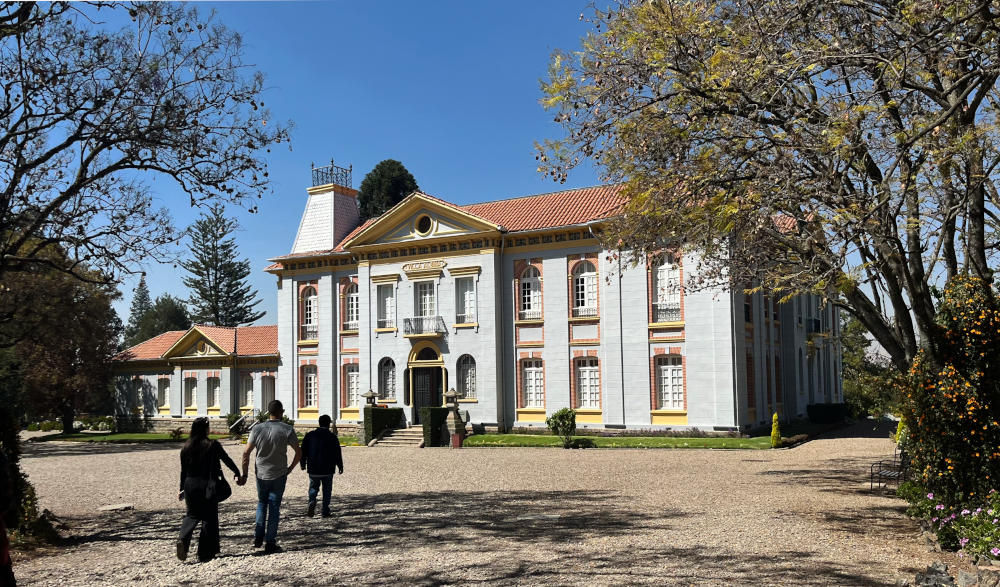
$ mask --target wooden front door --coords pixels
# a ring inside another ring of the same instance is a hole
[[[426,406],[433,407],[442,405],[441,384],[441,369],[437,367],[422,367],[413,369],[413,410],[412,421],[416,424],[420,423],[419,409]]]

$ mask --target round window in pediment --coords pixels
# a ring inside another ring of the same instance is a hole
[[[432,228],[432,222],[431,218],[427,215],[422,215],[417,218],[415,225],[415,228],[418,234],[423,235],[429,234]]]

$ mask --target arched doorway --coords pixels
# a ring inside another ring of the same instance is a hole
[[[404,398],[411,407],[411,416],[410,421],[416,424],[420,424],[420,416],[419,411],[421,407],[434,407],[443,405],[443,394],[447,384],[447,373],[440,350],[432,341],[422,341],[412,347],[407,366],[406,381],[408,393],[404,393]]]

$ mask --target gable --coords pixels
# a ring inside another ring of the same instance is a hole
[[[163,353],[162,358],[201,357],[222,357],[230,354],[221,345],[194,326],[183,335],[178,341]]]
[[[353,247],[438,239],[497,231],[499,227],[495,224],[475,215],[469,213],[456,206],[420,192],[414,192],[381,216],[347,238],[340,246],[345,249]]]
[[[469,222],[465,222],[442,215],[439,210],[426,207],[422,207],[399,222],[394,226],[390,227],[385,234],[373,240],[370,244],[392,244],[409,241],[418,241],[426,239],[471,234],[481,232],[481,228],[472,226]],[[422,222],[427,227],[426,231],[420,231]]]

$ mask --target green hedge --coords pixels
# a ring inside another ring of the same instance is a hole
[[[420,421],[422,422],[425,447],[445,446],[449,446],[449,441],[446,423],[450,408],[444,407],[420,407]]]
[[[807,412],[809,420],[816,423],[828,423],[841,422],[846,419],[848,414],[846,403],[827,403],[825,404],[813,404],[807,405]]]
[[[403,408],[392,408],[374,407],[369,405],[364,407],[364,437],[363,441],[366,445],[370,442],[386,429],[395,428],[398,426],[403,417]]]

